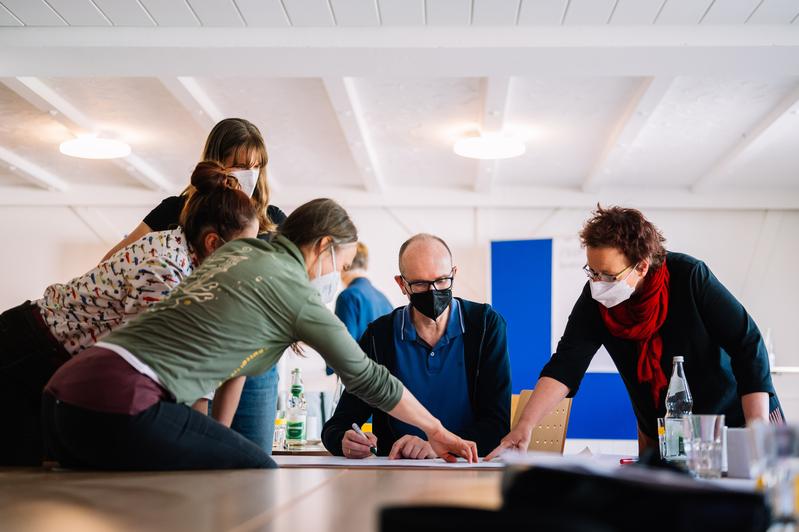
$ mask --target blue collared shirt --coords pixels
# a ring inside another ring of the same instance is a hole
[[[395,315],[393,324],[396,353],[396,376],[427,409],[450,431],[457,433],[473,422],[473,414],[468,391],[468,385],[464,357],[464,321],[459,302],[453,298],[446,332],[432,348],[419,338],[411,318],[411,309],[410,304]],[[392,427],[397,433],[397,437],[408,434],[424,437],[423,433],[417,428],[391,418]]]
[[[353,338],[358,342],[370,323],[380,317],[391,312],[393,308],[386,296],[381,292],[364,276],[353,280],[348,287],[339,294],[335,306],[335,314],[342,321]],[[333,370],[328,366],[325,371],[329,375],[334,374]]]
[[[335,313],[344,324],[355,340],[359,341],[369,324],[376,319],[391,312],[394,308],[384,294],[375,288],[367,278],[361,277],[353,280],[347,288],[340,293],[336,301]]]

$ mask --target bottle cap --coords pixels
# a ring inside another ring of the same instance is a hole
[[[673,357],[673,362],[684,362],[684,357],[682,356],[677,356]]]

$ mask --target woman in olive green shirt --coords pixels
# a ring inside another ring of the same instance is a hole
[[[235,411],[244,377],[259,374],[271,368],[287,348],[302,341],[317,350],[340,376],[350,393],[403,421],[421,427],[439,457],[454,461],[453,453],[472,461],[477,459],[475,443],[462,440],[445,429],[386,369],[367,358],[339,320],[325,305],[336,294],[340,271],[353,260],[358,234],[345,210],[331,200],[319,199],[301,206],[285,221],[280,234],[268,242],[254,239],[237,240],[224,245],[162,302],[65,364],[48,383],[44,399],[45,442],[52,456],[64,466],[109,469],[201,469],[275,467],[266,452],[226,427]],[[217,389],[213,414],[219,423],[189,408],[195,401]]]

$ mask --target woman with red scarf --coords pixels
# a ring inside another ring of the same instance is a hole
[[[680,253],[667,252],[663,246],[665,240],[656,227],[637,210],[615,207],[604,209],[599,207],[579,233],[587,256],[585,271],[589,280],[574,307],[556,351],[542,371],[534,392],[522,413],[519,423],[488,457],[493,458],[506,449],[527,449],[533,427],[564,398],[574,396],[594,354],[603,345],[609,352],[629,393],[638,424],[639,448],[656,447],[656,419],[665,415],[665,394],[674,356],[683,356],[685,373],[693,396],[693,412],[700,414],[725,414],[727,426],[742,426],[756,420],[782,421],[782,411],[770,377],[768,355],[759,330],[745,309],[719,281],[702,261]]]

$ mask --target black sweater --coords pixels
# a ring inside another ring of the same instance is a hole
[[[470,401],[474,416],[474,423],[458,435],[466,439],[475,441],[481,456],[489,453],[509,430],[511,385],[509,356],[507,348],[505,320],[490,305],[471,302],[459,298],[464,318],[464,355]],[[374,409],[345,390],[332,417],[324,425],[322,435],[323,444],[333,455],[342,455],[341,441],[345,432],[351,428],[352,422],[360,425],[373,416],[373,433],[378,437],[378,455],[386,456],[399,436],[393,429],[388,414]],[[403,309],[399,308],[370,324],[360,341],[361,347],[370,358],[387,367],[392,374],[396,374],[396,355],[393,324],[394,316]]]
[[[743,426],[745,421],[739,396],[755,392],[767,392],[770,396],[770,412],[779,406],[769,371],[768,355],[758,328],[744,308],[713,274],[705,263],[687,255],[669,252],[666,260],[670,275],[668,313],[660,332],[663,342],[661,365],[667,378],[671,376],[673,356],[683,355],[685,359],[684,369],[693,400],[693,414],[725,414],[727,426]],[[665,390],[661,395],[658,406],[653,405],[649,385],[637,382],[638,349],[635,341],[620,339],[611,335],[602,320],[597,302],[592,299],[587,283],[569,317],[566,328],[555,353],[540,374],[556,379],[570,388],[569,398],[574,396],[593,356],[601,345],[605,346],[616,366],[630,396],[639,427],[647,436],[656,437],[656,418],[665,415]]]
[[[183,194],[179,196],[171,196],[164,199],[160,204],[150,211],[143,221],[152,231],[161,231],[173,228],[179,224],[179,216],[186,202],[187,196]],[[276,225],[281,226],[287,217],[283,211],[274,205],[267,206],[267,215]]]

